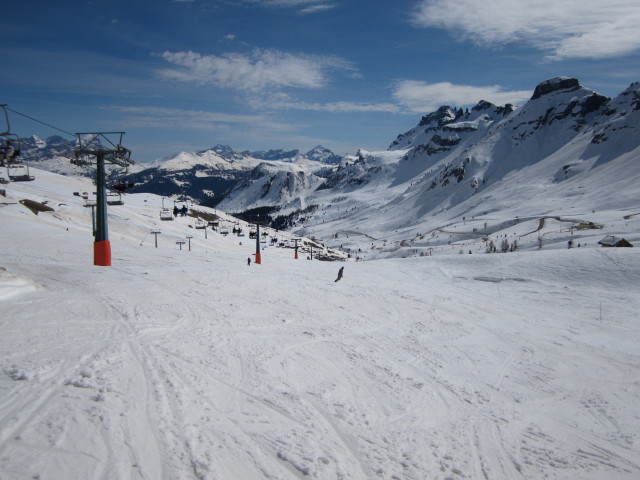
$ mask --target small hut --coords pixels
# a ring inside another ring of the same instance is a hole
[[[598,242],[601,246],[606,247],[633,247],[633,245],[625,239],[620,237],[612,236],[614,235],[609,235],[604,238]]]

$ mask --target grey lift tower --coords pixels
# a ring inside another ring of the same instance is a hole
[[[134,163],[131,159],[131,151],[121,145],[124,132],[93,132],[91,133],[77,133],[77,147],[74,152],[76,157],[73,163],[81,165],[96,165],[96,221],[94,235],[94,265],[101,266],[111,266],[111,249],[108,237],[107,208],[107,202],[105,172],[105,164],[114,164],[122,167],[126,167]],[[109,139],[118,137],[117,143]]]

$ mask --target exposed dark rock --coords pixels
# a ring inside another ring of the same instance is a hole
[[[563,90],[576,90],[581,87],[577,79],[573,78],[556,77],[541,83],[535,88],[534,93],[530,100],[534,100],[550,93]]]

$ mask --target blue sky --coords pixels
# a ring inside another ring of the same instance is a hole
[[[319,143],[339,154],[354,153],[360,148],[372,150],[386,149],[396,136],[415,126],[422,116],[444,105],[468,108],[483,99],[499,105],[525,103],[538,83],[554,76],[578,77],[583,86],[612,97],[640,79],[640,4],[637,0],[495,0],[103,0],[41,2],[34,0],[5,0],[0,33],[0,103],[70,133],[93,131],[126,131],[123,144],[132,150],[134,159],[143,162],[185,151],[199,151],[220,143],[238,150],[299,149],[305,152]],[[22,137],[35,134],[45,138],[60,132],[13,113],[10,118],[12,131]]]

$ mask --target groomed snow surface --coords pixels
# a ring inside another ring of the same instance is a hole
[[[159,222],[160,197],[145,194],[125,196],[125,205],[109,207],[109,232],[113,254],[112,267],[94,267],[90,209],[73,192],[93,189],[88,181],[37,171],[35,182],[5,184],[6,197],[0,197],[0,479],[205,479],[228,480],[279,479],[640,479],[640,294],[640,248],[555,248],[500,254],[449,255],[341,263],[295,260],[292,250],[270,247],[262,252],[262,265],[246,265],[256,243],[190,228],[191,217]],[[34,214],[18,201],[25,199],[48,203],[55,211]],[[191,251],[174,243],[192,234]],[[345,278],[334,283],[339,266],[345,265]],[[161,229],[156,249],[150,230]]]

